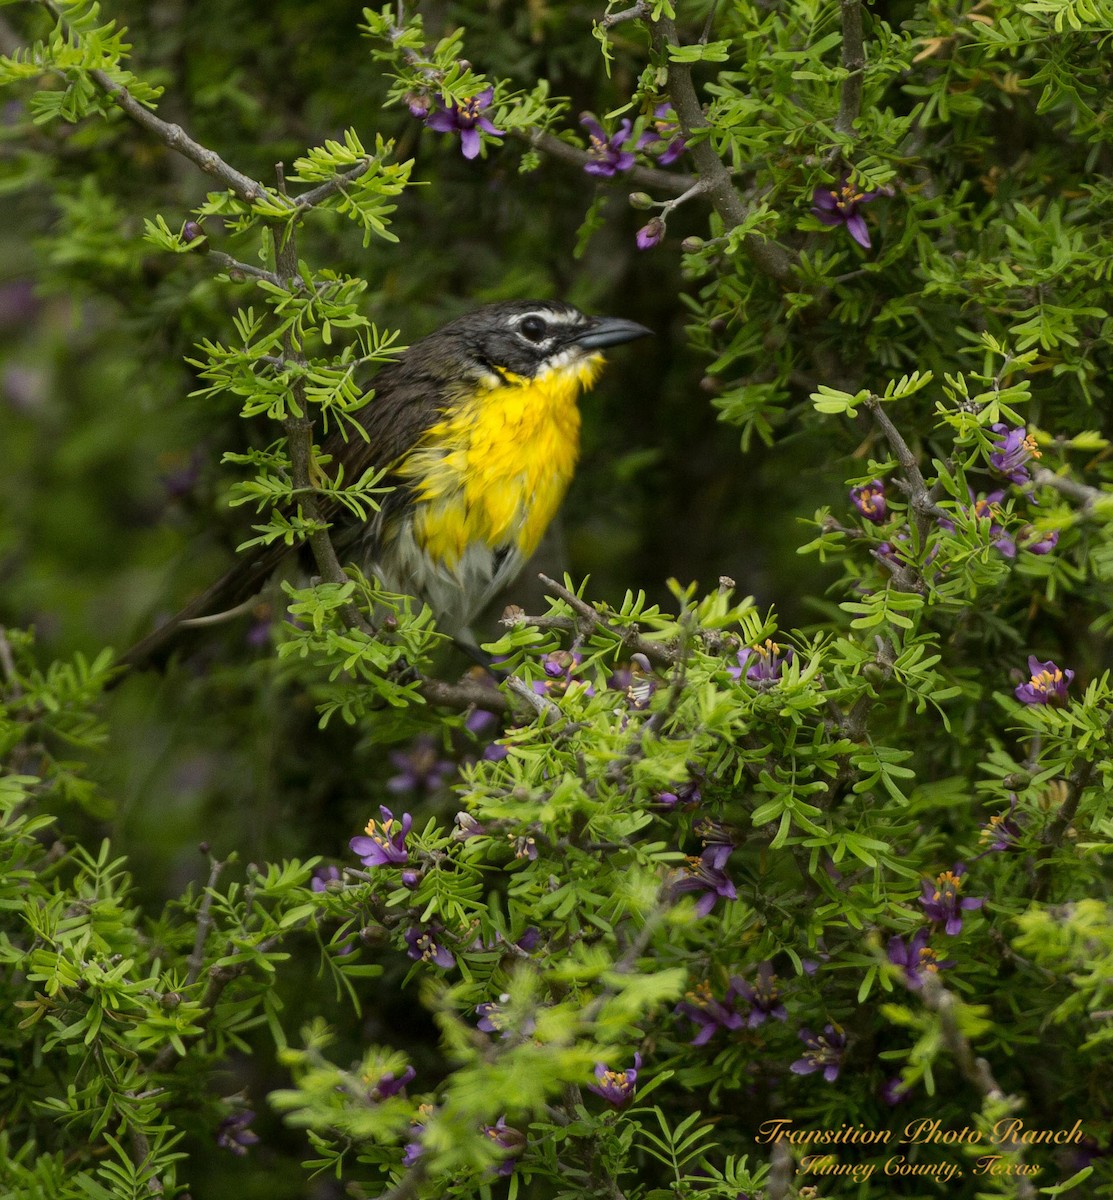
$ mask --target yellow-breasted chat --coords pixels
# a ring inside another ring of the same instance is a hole
[[[579,395],[593,386],[603,367],[606,348],[652,334],[645,326],[623,319],[587,315],[565,302],[509,301],[476,308],[416,342],[373,378],[374,398],[356,414],[368,437],[330,437],[321,448],[327,471],[342,469],[345,480],[359,478],[370,468],[386,469],[383,484],[391,488],[367,522],[354,522],[348,513],[326,509],[320,516],[334,522],[333,537],[339,551],[391,591],[409,594],[429,604],[443,633],[460,636],[483,607],[517,575],[537,546],[567,491],[579,454]],[[244,556],[220,579],[122,657],[123,665],[139,666],[162,653],[185,623],[237,605],[255,594],[291,550],[283,543]]]

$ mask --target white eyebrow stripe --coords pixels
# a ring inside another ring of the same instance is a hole
[[[579,313],[574,311],[550,309],[542,309],[525,313],[515,319],[514,324],[515,328],[519,327],[524,321],[532,317],[544,320],[547,324],[562,325],[578,324],[581,318]]]

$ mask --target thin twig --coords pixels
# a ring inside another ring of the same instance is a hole
[[[277,274],[236,259],[232,256],[214,249],[209,249],[206,257],[233,277],[237,275],[269,283],[276,287],[285,287],[284,283]]]
[[[417,1195],[419,1187],[425,1179],[426,1171],[425,1166],[420,1160],[409,1168],[401,1180],[388,1191],[380,1194],[377,1200],[412,1200]]]
[[[343,585],[349,580],[339,560],[326,523],[322,520],[313,497],[313,424],[310,416],[304,375],[296,370],[290,381],[290,389],[296,410],[284,422],[291,467],[291,478],[295,489],[304,495],[299,505],[306,520],[316,526],[306,537],[319,573],[325,582]],[[282,286],[292,289],[299,278],[296,232],[293,223],[276,224],[273,228],[276,245],[275,266]],[[355,604],[348,602],[340,609],[348,628],[358,629],[372,636],[374,632]],[[288,327],[283,336],[283,357],[297,368],[307,366],[305,356],[295,344],[292,329]],[[282,164],[276,164],[279,194],[285,195],[286,189]]]
[[[192,985],[199,979],[204,963],[204,951],[205,943],[213,926],[213,920],[211,911],[214,898],[213,891],[226,864],[226,860],[218,860],[212,857],[209,877],[198,909],[196,933],[191,953],[187,961],[188,970],[185,982],[186,986]]]
[[[427,702],[436,706],[460,710],[476,708],[495,713],[509,713],[513,706],[501,692],[477,682],[465,678],[456,683],[433,679],[424,679],[418,685],[417,690]]]
[[[791,1183],[795,1173],[795,1166],[791,1152],[785,1142],[779,1139],[772,1146],[770,1171],[766,1184],[766,1200],[785,1200],[789,1196]]]
[[[908,500],[922,542],[925,538],[933,520],[948,516],[934,502],[914,455],[903,437],[888,416],[879,397],[871,395],[864,405],[885,437],[898,462],[907,484]]]
[[[135,99],[123,85],[117,83],[104,71],[94,68],[87,72],[89,78],[133,120],[168,146],[191,161],[206,173],[215,177],[247,204],[251,204],[268,194],[264,185],[232,167],[217,154],[194,140],[178,125],[164,121]],[[74,36],[53,0],[40,0],[44,8],[53,16],[68,39],[73,40]]]
[[[317,205],[337,192],[342,191],[345,185],[359,178],[366,173],[374,160],[370,157],[366,157],[346,172],[336,176],[315,188],[298,196],[294,202],[297,211],[305,211]]]
[[[922,993],[925,1004],[939,1014],[944,1044],[954,1059],[962,1074],[983,1099],[997,1103],[1008,1099],[1006,1094],[995,1079],[987,1060],[976,1056],[968,1040],[959,1026],[955,1010],[957,1001],[954,995],[942,984],[937,973],[925,972]],[[1025,1176],[1011,1176],[1015,1181],[1017,1200],[1036,1200],[1036,1191]],[[993,1139],[995,1146],[1004,1153],[1015,1155],[1018,1161],[1022,1160],[1024,1146],[1013,1140],[1004,1141]]]
[[[641,653],[658,665],[673,665],[679,656],[676,651],[641,636],[636,629],[625,629],[610,622],[591,605],[557,582],[544,574],[538,576],[551,593],[569,604],[573,611],[599,629],[619,639],[623,645],[632,650]]]
[[[1050,870],[1054,853],[1076,816],[1085,791],[1093,784],[1100,747],[1090,745],[1091,756],[1076,772],[1068,782],[1066,795],[1055,816],[1044,832],[1035,867],[1037,875],[1033,896],[1038,900],[1046,898],[1050,883]],[[1113,739],[1113,713],[1105,724],[1105,741]]]
[[[647,16],[650,10],[649,5],[645,0],[639,0],[631,7],[602,17],[599,22],[599,27],[605,30],[609,29],[618,24]]]
[[[511,674],[506,680],[506,688],[520,699],[542,719],[544,724],[551,724],[559,720],[561,715],[559,707],[546,697],[533,691],[531,687],[518,677]]]
[[[7,630],[0,625],[0,669],[8,686],[10,697],[17,699],[23,694],[14,657],[7,635]]]
[[[679,174],[654,167],[635,165],[631,169],[602,182],[624,186],[634,184],[677,195],[687,192],[696,182],[695,178],[686,174]],[[514,129],[514,135],[548,157],[568,163],[581,169],[590,161],[587,151],[575,146],[548,132],[534,129]]]
[[[1072,499],[1079,501],[1085,514],[1092,512],[1099,505],[1113,506],[1113,491],[1101,489],[1084,484],[1041,467],[1035,469],[1032,475],[1032,483],[1030,488],[1049,487]]]

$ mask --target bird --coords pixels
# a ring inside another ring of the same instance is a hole
[[[357,480],[371,467],[386,471],[381,483],[391,489],[365,522],[333,502],[321,506],[339,554],[379,580],[385,589],[427,602],[441,631],[474,648],[470,625],[487,604],[519,574],[557,512],[572,479],[580,448],[579,396],[594,385],[604,367],[604,349],[652,335],[651,329],[628,319],[589,315],[568,303],[551,300],[519,300],[477,306],[414,343],[372,377],[373,398],[355,414],[367,436],[331,434],[320,448],[321,470]],[[280,541],[242,556],[225,575],[119,657],[121,668],[138,668],[161,659],[185,627],[212,619],[256,596],[293,548]]]

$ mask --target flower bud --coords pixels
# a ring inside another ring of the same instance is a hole
[[[648,194],[643,192],[634,192],[629,194],[628,200],[632,208],[639,210],[648,210],[654,206],[654,202]]]
[[[705,245],[704,239],[697,236],[688,236],[681,243],[681,248],[684,253],[698,253]]]
[[[636,233],[636,243],[639,249],[643,250],[650,249],[660,244],[666,234],[666,227],[664,221],[658,217],[654,217]]]

